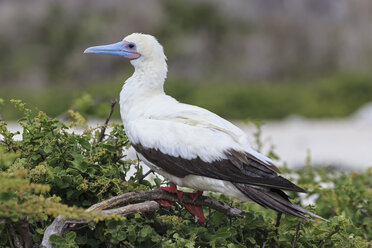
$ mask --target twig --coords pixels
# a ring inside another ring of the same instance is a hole
[[[297,240],[298,242],[299,234],[301,233],[299,233],[301,222],[299,222],[297,226],[295,235],[294,240],[292,244],[292,248],[295,248],[296,246]]]
[[[139,181],[140,184],[141,182],[141,181],[149,175],[149,174],[154,172],[152,169],[150,170],[143,175],[138,181]]]
[[[283,213],[278,212],[277,215],[276,223],[275,227],[278,228],[280,226],[280,222],[282,214]]]
[[[278,229],[280,225],[280,221],[282,216],[282,213],[278,212],[277,215],[276,223],[275,228],[276,226],[275,233],[277,238],[279,238],[279,236]]]
[[[275,237],[273,237],[266,241],[264,244],[266,244],[267,241],[270,246],[271,247],[275,247],[275,238],[278,239],[279,239],[279,234],[278,230],[280,225],[280,221],[281,219],[282,213],[278,212],[277,215],[276,221],[275,228],[274,230],[268,230],[270,231],[274,231],[275,235]],[[267,238],[268,232],[267,235],[265,235]]]
[[[126,156],[126,155],[121,154],[119,155],[114,155],[114,156],[112,160],[113,163],[116,163],[117,162]]]
[[[107,125],[111,117],[114,110],[114,108],[117,102],[117,99],[115,99],[111,104],[111,108],[109,113],[107,117],[104,125],[102,126],[99,138],[99,140],[97,141],[101,142],[103,140],[105,133]]]

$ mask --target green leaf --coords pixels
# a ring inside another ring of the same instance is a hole
[[[66,234],[65,237],[66,241],[68,241],[70,243],[74,241],[76,237],[76,233],[74,232],[70,232]]]
[[[64,239],[61,237],[55,234],[53,234],[49,237],[49,241],[54,244],[59,245],[64,244],[66,243]]]
[[[141,229],[140,233],[140,237],[144,238],[151,234],[152,234],[153,230],[150,226],[145,226]]]
[[[122,230],[118,232],[117,239],[120,241],[122,241],[126,239],[127,237],[126,232],[123,230]]]
[[[256,240],[252,237],[249,237],[247,238],[250,243],[252,244],[256,244]]]

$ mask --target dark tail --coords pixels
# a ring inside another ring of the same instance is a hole
[[[290,215],[301,218],[308,219],[306,215],[324,220],[327,220],[301,207],[291,203],[287,195],[282,191],[278,189],[269,189],[261,187],[247,185],[245,184],[240,184],[236,183],[235,186],[249,198],[253,201],[266,208],[270,208],[278,212]]]

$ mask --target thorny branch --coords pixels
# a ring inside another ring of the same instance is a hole
[[[161,207],[155,200],[165,200],[182,203],[186,203],[204,206],[217,210],[228,216],[241,217],[245,218],[245,212],[215,198],[206,196],[201,196],[195,200],[190,195],[190,193],[184,193],[180,201],[177,196],[178,195],[162,190],[152,190],[148,191],[132,192],[123,194],[93,205],[85,211],[99,211],[103,213],[119,215],[124,216],[135,213],[140,213],[153,212],[159,209]],[[86,221],[71,219],[63,219],[62,216],[58,216],[53,222],[45,231],[41,247],[49,248],[53,247],[48,238],[53,234],[62,235],[63,229],[69,224],[86,224]],[[117,208],[113,207],[124,206]]]

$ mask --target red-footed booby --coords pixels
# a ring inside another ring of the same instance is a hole
[[[128,58],[135,69],[134,73],[125,83],[120,94],[120,111],[126,133],[132,145],[143,162],[155,171],[177,185],[201,191],[209,191],[222,193],[228,196],[245,201],[253,201],[264,207],[270,208],[278,212],[304,218],[308,215],[313,217],[322,218],[299,206],[292,204],[283,190],[299,192],[306,191],[279,175],[280,171],[269,158],[253,150],[248,140],[246,133],[228,121],[205,109],[195,106],[181,103],[172,97],[165,94],[163,87],[167,74],[167,64],[163,48],[153,36],[145,34],[135,33],[126,37],[120,42],[108,45],[90,47],[83,53],[95,53],[116,55]],[[175,187],[172,183],[169,191],[176,192]]]

